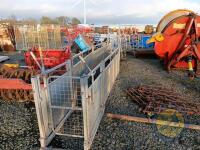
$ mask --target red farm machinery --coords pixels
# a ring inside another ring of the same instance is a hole
[[[194,77],[198,74],[199,69],[200,53],[200,16],[193,12],[194,11],[186,10],[176,10],[169,13],[162,18],[157,27],[157,33],[153,35],[151,39],[148,41],[149,43],[154,42],[155,44],[155,52],[160,59],[164,61],[164,67],[169,71],[172,69],[184,69],[189,71],[189,76],[193,78]]]
[[[17,50],[24,53],[24,58],[25,66],[21,67],[20,68],[20,64],[5,64],[0,66],[0,98],[9,101],[32,101],[33,99],[32,89],[31,82],[31,77],[38,74],[42,74],[46,70],[50,69],[59,65],[65,62],[72,57],[71,48],[72,43],[75,38],[80,34],[87,32],[92,32],[87,29],[87,31],[83,28],[74,27],[71,29],[64,27],[50,25],[48,26],[15,26],[15,34],[16,46]],[[63,68],[63,70],[58,70],[57,74],[61,74],[66,68]]]

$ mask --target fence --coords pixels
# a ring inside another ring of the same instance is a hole
[[[129,45],[130,43],[130,36],[125,34],[123,34],[120,39],[121,41],[121,59],[126,59],[126,54],[128,49],[130,49]]]
[[[35,46],[38,46],[42,48],[43,49],[61,49],[64,45],[63,41],[64,35],[62,34],[60,26],[50,25],[36,25],[38,26],[32,25],[16,25],[14,28],[15,35],[16,49],[19,50],[27,50]]]
[[[32,78],[32,82],[36,109],[40,134],[40,142],[42,148],[46,148],[55,136],[56,135],[66,136],[71,137],[84,138],[84,149],[89,150],[93,141],[101,120],[104,113],[106,101],[109,94],[111,90],[115,80],[119,72],[120,62],[120,45],[116,48],[113,47],[111,43],[99,49],[92,52],[87,56],[74,65],[69,61],[65,64],[68,69],[64,75],[60,76],[51,76],[42,78],[39,76]],[[43,80],[43,85],[41,84],[41,80]]]

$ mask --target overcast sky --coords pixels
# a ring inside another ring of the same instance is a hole
[[[88,23],[103,24],[147,24],[147,23],[152,24],[156,24],[165,13],[175,9],[181,9],[185,8],[190,9],[200,14],[200,0],[87,0],[87,13]],[[26,18],[34,18],[38,19],[42,16],[47,16],[54,17],[63,15],[66,16],[72,16],[77,17],[82,20],[83,16],[83,0],[0,0],[0,17],[5,18],[13,14],[19,19]]]

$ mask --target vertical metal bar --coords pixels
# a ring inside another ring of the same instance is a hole
[[[82,100],[83,118],[84,134],[84,150],[89,150],[89,136],[88,132],[89,134],[88,129],[89,131],[88,124],[88,98],[87,100],[88,94],[88,90],[87,92],[88,88],[87,84],[88,78],[86,77],[82,77],[80,82],[81,86],[81,94]]]
[[[46,78],[42,79],[44,80],[44,85],[46,89],[46,91],[47,103],[45,104],[49,107],[47,107],[49,110],[48,118],[49,122],[48,125],[49,123],[49,128],[54,129],[53,116],[51,105],[51,103],[50,90],[48,85],[49,83],[48,82],[50,81]]]
[[[196,35],[195,39],[196,37],[196,42],[200,41],[199,40],[198,38],[199,36],[199,32],[197,19],[195,18],[194,22],[195,26],[195,30],[196,34],[195,37]]]
[[[53,133],[49,126],[49,114],[48,109],[49,109],[47,101],[49,101],[48,100],[44,92],[41,88],[40,83],[40,78],[41,77],[37,76],[31,79],[32,83],[33,91],[34,95],[34,99],[35,103],[36,111],[38,122],[39,129],[40,133],[40,142],[41,148],[46,148],[48,145],[52,140],[55,136],[55,133]]]
[[[38,122],[39,129],[40,133],[40,143],[42,148],[45,148],[47,146],[46,141],[46,136],[44,124],[44,119],[42,113],[41,98],[40,94],[39,90],[40,92],[40,87],[39,76],[37,76],[31,79],[33,90],[34,96],[35,108],[36,106],[36,111]]]
[[[103,115],[104,114],[106,101],[107,98],[105,98],[105,87],[106,89],[105,85],[105,81],[104,83],[105,77],[105,70],[104,72],[105,68],[105,66],[103,63],[102,65],[101,68],[102,66],[101,77],[101,83],[100,81],[101,85],[101,92],[100,90],[101,94],[100,92],[101,100],[101,107],[100,105],[101,109],[99,109],[103,112],[102,113],[101,120]]]
[[[192,19],[191,17],[189,21],[186,25],[186,26],[184,35],[177,48],[177,51],[176,52],[182,48],[186,39],[187,39],[187,37],[191,30],[192,26],[194,22],[194,18],[192,15]],[[174,54],[176,54],[175,52]]]
[[[28,45],[27,40],[25,32],[25,29],[24,32],[24,46],[26,50],[28,50],[28,46],[27,43]],[[27,30],[28,30],[28,29],[27,28]]]
[[[105,65],[105,61],[102,61],[100,68],[101,70],[100,69],[101,73],[101,76],[100,74],[101,78],[100,85],[101,83],[100,91],[100,95],[101,99],[100,97],[101,101],[101,106],[99,107],[103,108],[104,106],[104,96],[105,98],[104,94],[104,90],[105,86],[104,87],[104,82],[105,76],[104,78],[105,74],[104,73],[105,67],[104,63]]]
[[[121,55],[119,51],[118,52],[118,73],[119,75],[120,67],[120,59]]]
[[[72,78],[72,70],[73,64],[72,60],[68,60],[65,66],[66,68],[66,70],[67,76],[71,76]]]

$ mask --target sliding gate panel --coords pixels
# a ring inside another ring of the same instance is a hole
[[[63,135],[75,137],[83,137],[83,123],[82,102],[81,93],[80,82],[80,78],[70,77],[71,76],[62,75],[64,76],[56,77],[49,77],[48,82],[49,82],[48,86],[48,90],[50,103],[50,108],[52,124],[52,128],[55,133],[59,135]]]

